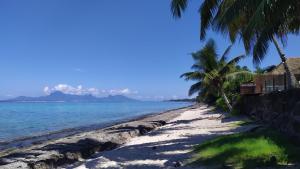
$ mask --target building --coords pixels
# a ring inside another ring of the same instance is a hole
[[[244,84],[240,86],[240,88],[241,94],[245,95],[250,94],[259,94],[268,93],[274,91],[281,91],[287,89],[287,79],[283,63],[280,63],[279,65],[275,67],[272,71],[260,75],[256,75],[256,76],[253,83]],[[295,76],[297,81],[300,82],[300,57],[296,57],[298,58],[288,58],[286,61],[291,71]]]

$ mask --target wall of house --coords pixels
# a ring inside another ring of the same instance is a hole
[[[300,89],[293,89],[280,92],[274,92],[267,94],[261,95],[257,95],[243,96],[239,102],[234,106],[243,113],[244,113],[249,115],[255,119],[272,126],[277,129],[287,134],[300,140]]]
[[[286,79],[285,75],[273,75],[261,74],[263,75],[258,75],[254,78],[254,82],[256,86],[255,93],[269,93],[273,91],[281,91],[286,89],[287,87],[287,77]],[[297,80],[299,83],[300,85],[300,74],[295,74],[295,76]]]
[[[263,93],[264,87],[264,76],[260,75],[258,75],[254,77],[254,82],[256,86],[255,91],[255,93]]]

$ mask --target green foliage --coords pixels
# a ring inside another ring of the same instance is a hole
[[[263,60],[271,42],[275,42],[277,37],[285,44],[288,34],[299,34],[300,28],[300,22],[299,18],[300,4],[299,0],[204,0],[199,8],[199,12],[201,20],[200,37],[203,40],[206,36],[206,31],[211,28],[216,31],[229,36],[232,42],[241,39],[244,44],[246,51],[253,54],[253,61],[258,64]],[[188,0],[172,0],[171,8],[175,17],[181,17],[182,12],[187,8]]]
[[[245,120],[239,121],[232,123],[232,126],[237,127],[245,126],[248,125],[255,124],[255,121],[253,121],[249,119]]]
[[[251,70],[246,66],[240,67],[242,66],[237,65],[236,68],[236,69],[240,70],[249,71]]]
[[[229,113],[233,116],[236,116],[243,115],[243,112],[241,112],[241,108],[240,105],[242,98],[242,96],[241,95],[237,95],[234,101],[233,108],[233,110]]]
[[[235,116],[243,115],[242,114],[242,112],[238,109],[235,107],[233,107],[233,109],[230,113],[230,115]]]
[[[233,78],[228,79],[224,84],[223,89],[224,87],[225,92],[227,95],[229,99],[233,103],[237,102],[237,100],[240,95],[240,85],[244,83],[252,82],[254,78],[254,74],[253,74],[249,72],[248,73],[244,73],[239,75],[237,75]],[[243,69],[240,69],[236,68],[238,72],[243,72]]]
[[[224,99],[221,97],[219,97],[216,101],[216,107],[224,111],[228,111],[228,108],[226,104]]]
[[[264,68],[262,68],[258,66],[256,68],[255,73],[257,74],[261,74],[269,72],[276,68],[276,66],[274,65],[270,65],[272,66],[268,66]]]
[[[219,168],[225,165],[230,165],[234,168],[248,168],[250,169],[258,167],[285,165],[290,162],[298,162],[300,159],[300,146],[292,143],[286,138],[277,132],[272,130],[266,129],[261,131],[243,133],[223,136],[217,138],[206,142],[195,147],[195,154],[191,160],[191,164],[196,165],[205,165],[214,167]]]
[[[183,11],[186,9],[187,5],[187,0],[172,0],[171,5],[171,11],[174,17],[179,18],[180,18],[182,14],[182,10]]]
[[[251,72],[245,71],[248,68],[241,68],[237,69],[236,65],[245,55],[241,55],[236,57],[228,61],[227,57],[230,51],[231,47],[230,45],[220,57],[219,57],[216,51],[216,45],[214,40],[210,39],[202,49],[192,54],[192,56],[195,62],[192,66],[192,69],[195,71],[185,73],[180,76],[186,80],[191,80],[196,82],[190,87],[189,91],[189,95],[192,95],[198,92],[199,96],[199,100],[212,102],[221,96],[225,96],[222,93],[225,91],[223,90],[224,84],[234,79],[241,79],[247,76]]]
[[[197,97],[197,101],[200,102],[204,102],[210,104],[214,104],[218,97],[217,93],[215,92],[210,93],[212,92],[200,92],[198,96]],[[203,90],[205,90],[204,88]]]

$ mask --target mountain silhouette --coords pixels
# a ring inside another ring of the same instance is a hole
[[[12,99],[6,100],[2,100],[2,102],[126,102],[139,101],[134,99],[121,95],[110,95],[106,97],[96,97],[92,95],[88,94],[89,95],[80,95],[66,94],[62,92],[58,91],[56,91],[46,96],[34,97],[20,96]]]

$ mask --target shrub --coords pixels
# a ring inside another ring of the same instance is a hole
[[[226,104],[224,99],[221,97],[217,99],[216,102],[216,107],[222,110],[223,111],[228,111],[228,108]]]

